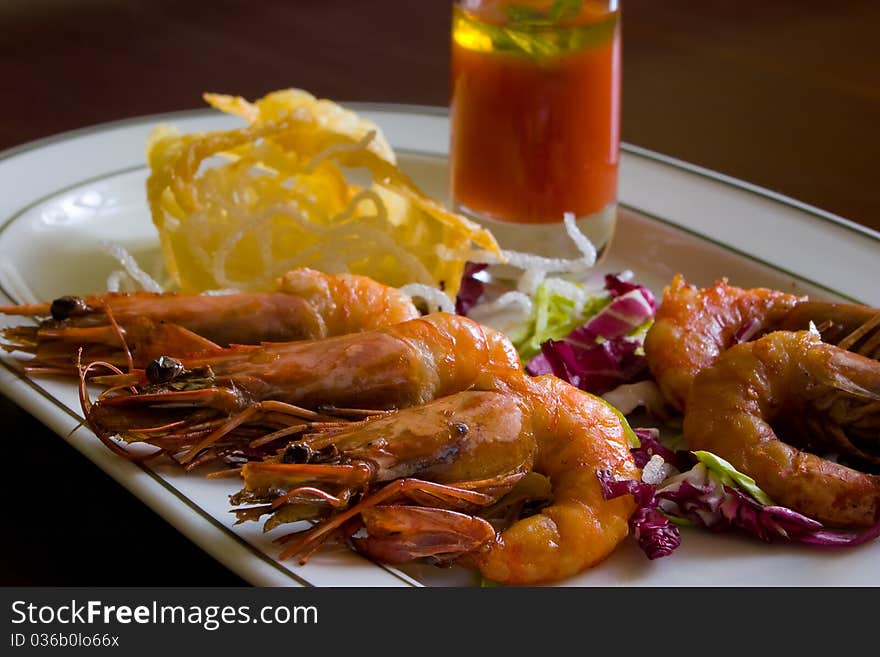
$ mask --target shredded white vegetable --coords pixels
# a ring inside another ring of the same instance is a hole
[[[583,255],[583,260],[586,267],[591,268],[595,265],[597,257],[597,251],[594,244],[578,229],[573,213],[565,213],[564,218],[564,225],[569,236]]]
[[[649,414],[655,417],[663,417],[667,414],[666,403],[656,383],[652,380],[644,380],[636,383],[622,384],[601,396],[625,415],[628,415],[640,407],[644,407]]]
[[[502,330],[514,328],[515,323],[525,323],[530,319],[534,307],[533,298],[542,284],[549,293],[571,299],[576,314],[581,313],[590,296],[605,289],[603,284],[593,289],[575,283],[560,276],[550,276],[550,274],[565,274],[582,277],[595,265],[597,254],[594,245],[578,228],[573,215],[568,212],[564,217],[564,225],[567,233],[581,253],[581,257],[572,259],[550,258],[509,250],[502,251],[505,266],[523,271],[515,281],[517,291],[504,293],[494,301],[479,303],[469,311],[469,315],[485,324]],[[501,262],[492,254],[482,250],[471,259],[475,261],[492,265]],[[448,258],[453,255],[444,253],[441,248],[441,255]]]
[[[38,303],[39,300],[26,283],[17,268],[12,261],[4,257],[0,259],[0,281],[2,281],[2,285],[9,293],[13,301],[22,304],[31,304]]]
[[[476,305],[469,312],[469,316],[479,322],[498,330],[505,331],[510,330],[528,321],[531,317],[534,305],[531,296],[519,291],[510,291],[501,295],[493,301]]]
[[[523,270],[517,288],[527,294],[533,294],[550,273],[583,275],[596,264],[597,252],[591,241],[578,229],[573,215],[567,212],[563,222],[567,233],[582,254],[580,258],[567,259],[563,258],[551,258],[510,250],[502,250],[503,263],[509,267]],[[495,255],[486,251],[477,251],[472,258],[473,261],[493,265],[501,262]],[[452,253],[446,256],[452,258]],[[441,254],[445,253],[441,248]]]
[[[412,297],[421,299],[427,303],[429,312],[438,312],[455,313],[455,306],[446,293],[433,286],[419,283],[412,283],[403,286],[398,290]]]
[[[524,310],[527,315],[531,313],[533,306],[533,302],[531,297],[518,291],[510,291],[503,294],[492,302],[483,305],[482,307],[488,311],[496,309],[505,309],[514,306],[518,306]]]
[[[677,474],[677,470],[669,464],[658,454],[654,454],[651,458],[645,465],[642,472],[642,481],[652,485],[658,485],[674,474]]]
[[[110,292],[122,292],[124,287],[128,287],[131,283],[131,279],[124,270],[114,270],[108,277],[106,282],[107,290]]]
[[[151,292],[163,292],[163,287],[142,269],[140,267],[130,253],[120,245],[106,241],[101,241],[100,245],[103,251],[118,261],[123,268],[126,274],[132,278],[143,290]]]
[[[206,296],[222,296],[241,293],[241,290],[234,288],[227,288],[223,289],[217,289],[207,290],[199,293]]]
[[[505,264],[524,270],[535,270],[540,269],[547,273],[584,273],[593,267],[596,262],[597,252],[594,245],[578,228],[572,214],[566,213],[563,222],[567,233],[583,256],[579,258],[568,259],[560,258],[551,258],[510,250],[503,250],[502,253],[505,259]],[[484,261],[494,264],[498,259],[487,253],[484,255],[491,259]]]
[[[534,296],[540,286],[545,280],[548,272],[542,268],[536,267],[526,269],[518,281],[517,288],[520,292],[530,296]]]

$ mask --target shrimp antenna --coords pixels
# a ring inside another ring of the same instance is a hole
[[[112,364],[102,361],[95,361],[83,367],[82,362],[82,347],[77,350],[77,359],[76,363],[79,380],[78,390],[80,402],[85,417],[84,421],[103,444],[117,454],[133,462],[139,463],[153,458],[161,453],[162,449],[146,454],[136,454],[122,447],[114,441],[110,435],[97,428],[97,424],[91,421],[91,417],[93,406],[87,390],[87,380],[89,372],[93,369],[101,367],[109,370],[117,374],[124,374],[121,370]],[[82,421],[71,433],[83,425]]]

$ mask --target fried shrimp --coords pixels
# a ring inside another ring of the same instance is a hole
[[[723,351],[735,344],[748,341],[774,330],[807,330],[814,324],[824,341],[876,359],[880,356],[880,332],[873,331],[880,325],[880,309],[856,304],[810,301],[806,298],[766,288],[745,289],[732,286],[723,280],[708,288],[699,289],[689,286],[680,274],[665,289],[653,325],[646,336],[644,346],[648,365],[665,399],[676,408],[683,410],[691,382],[701,370],[714,362]]]
[[[21,326],[1,330],[5,349],[33,353],[38,361],[34,365],[71,371],[80,348],[85,361],[100,360],[121,367],[129,365],[142,368],[158,356],[182,356],[198,351],[232,345],[322,338],[378,328],[418,317],[419,313],[408,296],[394,288],[380,284],[367,277],[345,274],[329,275],[304,267],[288,273],[279,280],[277,292],[209,295],[148,293],[112,293],[82,297],[63,296],[49,303],[0,307],[0,314],[45,317],[37,326]]]
[[[670,285],[666,287],[653,324],[645,338],[644,347],[648,365],[663,395],[675,408],[682,410],[692,381],[699,371],[713,363],[724,350],[747,337],[745,333],[756,334],[764,327],[778,322],[803,298],[773,290],[762,288],[748,290],[732,286],[723,280],[708,288],[698,289],[689,286],[681,275],[676,275]]]
[[[628,520],[636,506],[630,495],[606,501],[597,473],[601,470],[629,480],[640,476],[630,452],[625,427],[617,414],[602,401],[552,376],[533,378],[519,375],[494,379],[491,391],[468,391],[342,429],[313,433],[290,445],[274,463],[247,463],[241,470],[246,487],[232,502],[260,504],[237,512],[242,520],[272,513],[266,528],[305,518],[321,520],[312,528],[286,536],[282,559],[301,555],[303,563],[329,536],[342,535],[359,551],[382,562],[400,563],[423,558],[475,568],[494,581],[512,584],[532,584],[554,581],[577,574],[605,559],[628,533]],[[497,528],[488,522],[508,494],[517,498],[516,510]],[[546,488],[527,483],[534,477],[550,482]]]
[[[192,465],[247,446],[253,438],[278,431],[277,439],[305,429],[309,423],[338,416],[341,408],[384,410],[416,405],[432,399],[480,385],[497,374],[522,371],[518,355],[505,336],[464,317],[438,313],[380,329],[319,340],[214,349],[181,359],[159,358],[143,374],[99,376],[93,380],[111,387],[92,405],[83,394],[83,408],[91,429],[110,445],[110,437],[117,434],[129,442],[147,442]]]
[[[733,346],[695,377],[688,399],[684,419],[684,436],[689,449],[710,451],[731,462],[738,469],[753,477],[775,502],[827,524],[842,527],[866,527],[876,522],[880,508],[880,478],[845,464],[876,470],[880,461],[880,362],[823,342],[815,331],[776,331],[753,342]],[[822,455],[836,455],[836,461]]]
[[[517,394],[527,420],[527,430],[533,434],[538,448],[533,471],[548,476],[552,487],[552,501],[538,513],[518,520],[497,536],[487,549],[471,555],[470,559],[485,577],[498,582],[525,584],[556,580],[571,576],[604,560],[628,534],[628,521],[636,506],[630,495],[606,501],[596,472],[601,470],[619,479],[640,479],[640,472],[632,459],[625,427],[616,412],[603,401],[576,388],[553,376],[543,376],[535,379],[517,378],[518,385],[509,387],[508,394]]]

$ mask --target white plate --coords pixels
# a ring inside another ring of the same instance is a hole
[[[880,306],[880,292],[877,288],[880,234],[769,192],[628,146],[622,156],[620,199],[624,207],[603,269],[633,269],[637,279],[658,291],[677,271],[701,286],[725,275],[735,284],[790,289],[825,298],[842,297]],[[159,122],[172,122],[186,132],[236,126],[235,119],[203,111],[142,118],[76,131],[14,149],[0,155],[0,271],[16,270],[39,299],[103,289],[114,263],[98,251],[98,239],[121,242],[148,266],[160,266],[156,238],[145,202],[143,150],[147,133]],[[46,424],[210,554],[250,582],[259,585],[392,586],[471,584],[470,574],[421,566],[398,569],[380,566],[343,549],[319,551],[305,567],[276,560],[277,549],[255,523],[233,526],[226,497],[238,488],[233,480],[210,480],[163,465],[138,466],[112,454],[86,429],[78,428],[81,410],[71,383],[22,376],[16,359],[3,355],[0,371],[0,390]],[[629,539],[603,565],[561,584],[571,585],[880,585],[880,542],[836,553],[780,544],[769,546],[746,538],[685,530],[681,547],[672,557],[649,563]],[[354,104],[352,108],[378,123],[399,154],[402,165],[431,195],[446,198],[447,113],[435,108]],[[7,299],[17,295],[9,276],[0,276]]]

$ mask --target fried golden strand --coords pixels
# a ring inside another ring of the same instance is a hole
[[[241,98],[210,94],[205,97],[216,108],[242,116],[249,125],[233,130],[184,135],[167,126],[155,129],[146,147],[150,171],[147,187],[148,200],[170,274],[184,292],[220,289],[262,290],[288,269],[307,266],[330,273],[347,272],[369,276],[382,283],[396,287],[416,283],[440,287],[454,300],[466,262],[479,246],[501,257],[491,233],[428,198],[396,165],[394,154],[376,125],[327,100],[317,100],[306,92],[293,89],[272,93],[252,104]],[[365,188],[348,181],[352,170],[366,171],[373,180]]]

